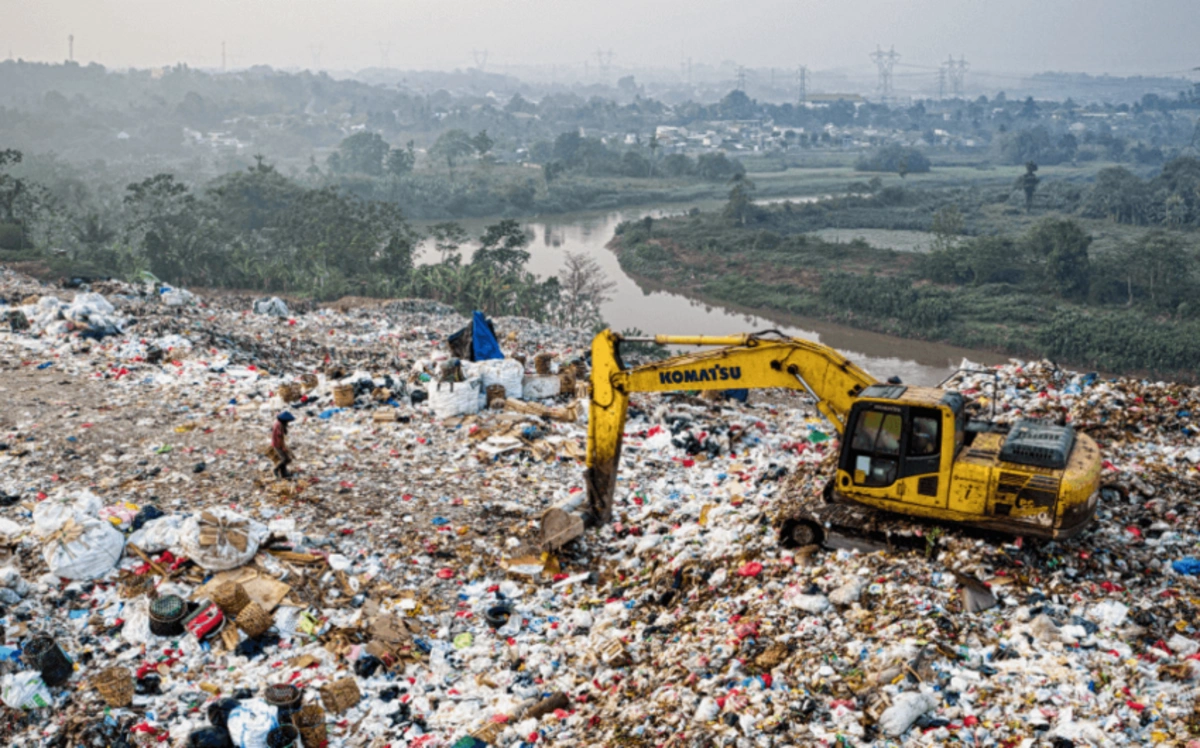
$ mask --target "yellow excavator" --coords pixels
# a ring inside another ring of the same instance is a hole
[[[1100,488],[1101,458],[1096,441],[1069,426],[1024,418],[1009,427],[969,415],[965,397],[948,389],[879,382],[832,348],[772,331],[730,336],[684,336],[624,337],[606,329],[593,340],[587,456],[588,517],[597,524],[610,521],[629,398],[635,392],[787,388],[806,392],[841,438],[836,472],[820,497],[797,497],[797,507],[779,527],[781,545],[793,547],[825,542],[831,534],[865,535],[903,517],[953,523],[1020,536],[1060,539],[1078,534],[1093,519]],[[621,342],[654,343],[663,346],[720,346],[714,350],[686,354],[631,368],[624,367],[619,351]]]

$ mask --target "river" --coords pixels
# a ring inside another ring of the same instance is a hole
[[[593,213],[573,213],[522,221],[534,237],[528,249],[530,253],[529,271],[545,276],[558,274],[566,251],[589,254],[617,285],[611,300],[603,306],[603,318],[617,331],[635,327],[646,333],[721,335],[772,329],[832,346],[879,379],[895,375],[912,384],[937,384],[955,370],[965,357],[979,363],[998,363],[1004,360],[994,354],[869,332],[815,319],[782,314],[763,315],[723,304],[709,304],[661,289],[643,289],[620,268],[616,255],[607,247],[619,222],[650,216],[658,218],[682,213],[693,207],[712,209],[721,203],[714,201],[676,205],[670,204]],[[459,221],[471,236],[479,236],[489,220]],[[418,262],[435,262],[438,256],[431,246],[424,246]],[[464,260],[469,258],[472,248],[464,247]],[[809,201],[821,198],[805,197],[794,201]]]

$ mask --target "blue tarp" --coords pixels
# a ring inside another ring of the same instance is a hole
[[[475,362],[494,359],[503,359],[504,356],[486,318],[482,312],[476,310],[473,314],[472,344]]]

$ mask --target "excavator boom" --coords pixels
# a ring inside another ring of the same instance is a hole
[[[588,429],[587,478],[591,521],[604,523],[611,519],[613,497],[630,394],[634,392],[748,389],[779,387],[805,391],[815,399],[817,408],[841,435],[855,397],[877,381],[835,350],[813,342],[772,333],[725,336],[655,336],[652,341],[661,345],[724,346],[716,350],[685,354],[626,370],[618,355],[621,336],[608,329],[595,337],[592,347],[592,389]]]

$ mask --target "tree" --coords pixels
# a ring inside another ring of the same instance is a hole
[[[566,167],[562,161],[556,160],[552,160],[543,164],[543,173],[545,181],[548,185],[564,172]]]
[[[1019,188],[1023,190],[1025,197],[1026,207],[1027,213],[1031,212],[1034,195],[1037,189],[1040,180],[1036,175],[1038,168],[1037,164],[1032,161],[1025,163],[1026,173],[1018,178],[1017,182]]]
[[[389,154],[390,147],[377,132],[359,132],[344,139],[338,147],[339,159],[329,162],[330,170],[348,173],[360,173],[372,176],[383,176],[384,163]]]
[[[487,130],[485,129],[478,132],[471,140],[474,149],[479,156],[483,156],[490,152],[494,145],[494,140],[488,136]]]
[[[695,172],[696,165],[687,155],[679,153],[668,154],[663,160],[662,165],[662,170],[667,176],[674,177],[679,177],[691,175]]]
[[[468,156],[476,150],[475,141],[462,129],[452,129],[444,132],[439,136],[430,150],[431,155],[445,160],[449,171],[452,176],[456,164],[462,159]]]
[[[934,236],[931,248],[933,252],[943,252],[953,250],[957,245],[965,224],[963,216],[956,205],[951,204],[943,207],[935,213],[931,226],[931,232]]]
[[[1053,283],[1053,290],[1065,298],[1081,299],[1087,296],[1090,280],[1090,261],[1088,249],[1092,239],[1075,221],[1048,217],[1035,225],[1024,238],[1030,254],[1034,259],[1044,262],[1048,274]]]
[[[735,223],[744,227],[749,222],[757,219],[759,211],[757,206],[753,203],[754,183],[746,178],[741,174],[735,174],[731,181],[732,186],[729,195],[729,199],[724,210],[724,216]]]
[[[441,263],[458,264],[461,260],[461,256],[457,251],[469,238],[467,232],[457,222],[444,222],[433,225],[430,229],[430,236],[434,241],[435,247],[441,256]]]
[[[900,174],[902,178],[909,173],[926,173],[930,171],[931,165],[927,157],[917,149],[903,146],[897,143],[892,143],[879,148],[871,154],[859,158],[855,164],[855,170],[860,171],[893,172]]]
[[[404,149],[393,148],[388,153],[386,161],[386,169],[388,173],[394,176],[402,176],[411,173],[415,165],[416,161],[414,143],[411,139]]]
[[[611,294],[617,288],[617,284],[606,276],[597,261],[584,253],[566,252],[564,265],[558,275],[561,292],[561,317],[568,327],[587,328],[601,324],[601,307],[612,298]]]
[[[517,221],[510,219],[504,219],[498,223],[487,227],[479,240],[480,244],[472,259],[472,264],[493,268],[500,273],[507,273],[519,271],[529,259],[529,253],[525,249],[529,242],[529,237]]]
[[[1151,306],[1158,308],[1173,309],[1185,299],[1191,289],[1191,267],[1193,263],[1185,249],[1182,240],[1176,235],[1157,230],[1145,235],[1137,245],[1126,245],[1125,251],[1118,256],[1125,270],[1130,304],[1135,303],[1134,290],[1140,288]]]
[[[706,153],[698,156],[696,166],[696,174],[705,180],[714,181],[721,181],[745,173],[745,167],[738,161],[727,158],[724,152],[719,151],[715,153]]]
[[[4,172],[6,167],[22,162],[23,154],[19,151],[11,149],[0,150],[0,249],[23,249],[26,245],[27,229],[26,222],[21,219],[19,206],[23,200],[29,196],[30,190],[25,180]]]

